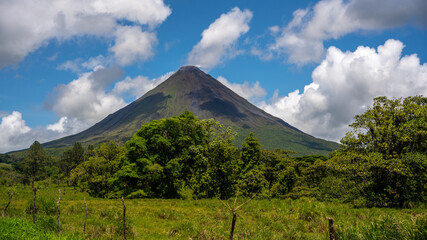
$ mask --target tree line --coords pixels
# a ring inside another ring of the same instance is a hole
[[[277,149],[271,150],[263,149],[261,144],[253,133],[249,134],[240,148],[234,146],[233,139],[236,133],[213,119],[200,120],[190,112],[185,112],[181,115],[144,124],[124,146],[113,142],[104,143],[97,147],[89,146],[85,149],[80,143],[76,143],[70,150],[65,151],[58,160],[45,155],[40,144],[36,142],[31,146],[24,161],[14,163],[13,168],[23,182],[30,182],[48,178],[62,180],[87,192],[93,196],[111,198],[121,197],[130,198],[208,198],[217,197],[226,199],[239,194],[249,197],[255,196],[267,198],[276,197],[298,198],[303,196],[314,197],[320,200],[336,200],[353,203],[358,206],[402,207],[421,202],[426,203],[427,170],[427,98],[419,96],[403,98],[391,99],[384,97],[375,98],[373,106],[360,115],[356,115],[352,128],[341,141],[343,147],[327,156],[314,156],[292,157],[295,152]]]

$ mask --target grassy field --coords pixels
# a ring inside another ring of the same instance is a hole
[[[235,239],[328,239],[328,217],[333,218],[339,239],[424,239],[427,235],[427,213],[425,205],[410,209],[353,208],[348,204],[321,202],[306,198],[296,200],[286,199],[254,199],[239,210],[235,232]],[[0,239],[84,239],[83,230],[85,212],[83,198],[86,197],[88,210],[86,233],[89,239],[121,239],[122,223],[122,202],[117,199],[100,199],[91,197],[70,187],[56,186],[52,184],[41,184],[37,193],[38,219],[36,224],[32,224],[32,217],[29,211],[33,196],[29,186],[19,186],[14,188],[15,194],[11,204],[6,212],[6,218],[0,220]],[[139,199],[125,199],[127,209],[128,239],[228,239],[232,214],[218,199],[191,200]],[[59,187],[63,192],[60,204],[61,212],[62,234],[58,233],[56,204]],[[0,186],[0,210],[8,203],[10,189]]]

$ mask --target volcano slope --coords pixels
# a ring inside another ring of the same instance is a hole
[[[271,149],[277,148],[296,151],[299,155],[316,154],[327,154],[340,146],[336,143],[324,140],[311,136],[299,130],[280,119],[265,112],[238,95],[215,79],[194,66],[183,66],[176,72],[161,84],[130,104],[107,117],[88,129],[80,133],[43,144],[44,148],[60,148],[73,145],[76,141],[86,145],[91,144],[95,145],[111,140],[119,142],[125,142],[145,123],[155,120],[179,115],[187,110],[192,112],[201,119],[213,118],[226,126],[232,127],[238,134],[234,142],[239,148],[244,139],[250,132],[254,132],[264,148]]]

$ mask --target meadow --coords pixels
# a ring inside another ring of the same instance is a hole
[[[422,239],[427,236],[427,213],[425,205],[406,209],[384,208],[355,208],[351,205],[337,202],[323,202],[303,197],[299,199],[254,199],[238,210],[234,239],[329,239],[328,218],[333,218],[338,239]],[[88,215],[86,226],[86,239],[122,239],[122,221],[123,207],[120,199],[110,199],[94,198],[71,187],[59,186],[48,182],[38,183],[37,200],[37,223],[32,223],[31,207],[33,196],[30,186],[17,185],[13,189],[15,194],[4,218],[0,220],[0,239],[85,239],[83,231],[85,214],[84,198],[86,198]],[[219,199],[184,200],[176,199],[126,199],[127,219],[127,239],[229,239],[232,214]],[[12,189],[0,186],[0,207],[2,210],[7,203]],[[63,189],[60,203],[62,232],[58,231],[57,212],[58,189]],[[232,204],[233,199],[228,199],[227,203]],[[239,198],[238,202],[246,201]]]

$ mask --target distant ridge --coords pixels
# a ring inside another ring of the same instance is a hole
[[[138,99],[121,109],[111,114],[104,119],[88,129],[80,133],[42,144],[47,148],[57,148],[70,146],[76,142],[80,142],[84,144],[97,144],[111,140],[125,142],[145,123],[158,119],[167,118],[178,115],[187,110],[192,112],[201,119],[214,118],[226,126],[230,126],[239,134],[234,141],[238,147],[249,132],[254,132],[264,147],[269,149],[276,148],[296,151],[300,154],[326,154],[338,148],[339,144],[313,137],[299,130],[280,119],[269,114],[250,103],[245,99],[241,97],[212,77],[194,66],[183,66],[165,81]]]

